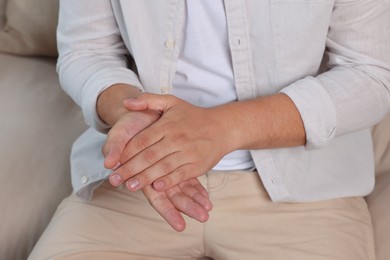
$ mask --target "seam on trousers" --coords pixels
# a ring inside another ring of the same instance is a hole
[[[208,176],[207,181],[208,179],[207,185],[207,189],[209,193],[215,192],[220,190],[226,187],[229,181],[228,176],[226,176],[230,173],[226,172],[216,173],[211,172]],[[209,180],[216,179],[216,177],[218,177],[218,182],[215,186],[214,183],[214,182]],[[210,185],[210,181],[211,183],[213,185]],[[212,175],[215,174],[214,176]],[[221,178],[221,181],[219,181],[220,180]]]

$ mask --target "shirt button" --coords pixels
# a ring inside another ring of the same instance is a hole
[[[164,94],[168,94],[169,92],[169,87],[162,87],[161,89],[161,93]]]
[[[175,47],[175,41],[171,39],[167,40],[165,43],[165,45],[167,48],[171,48]]]
[[[82,176],[81,181],[82,184],[86,184],[89,180],[90,179],[86,176]]]

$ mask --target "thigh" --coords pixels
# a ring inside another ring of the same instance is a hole
[[[111,259],[183,259],[196,258],[197,255],[201,255],[202,243],[202,225],[190,219],[186,218],[188,225],[186,231],[179,233],[175,232],[151,207],[141,192],[131,193],[123,187],[116,189],[105,183],[95,191],[93,201],[85,202],[73,195],[62,202],[48,227],[31,254],[29,259]]]
[[[206,225],[208,255],[216,259],[272,259],[327,260],[331,259],[344,260],[363,260],[374,259],[374,247],[373,234],[370,217],[365,200],[361,198],[346,198],[319,202],[290,204],[284,203],[273,203],[269,198],[257,175],[253,173],[246,174],[241,173],[237,174],[226,175],[223,187],[214,191],[208,190],[215,206],[209,221]]]

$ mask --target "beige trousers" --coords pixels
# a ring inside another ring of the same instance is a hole
[[[203,224],[187,218],[187,229],[181,233],[174,232],[151,207],[141,192],[131,193],[123,187],[115,189],[106,183],[97,189],[92,202],[84,202],[73,195],[63,201],[45,232],[30,256],[29,260],[60,259],[186,259],[199,259],[205,256],[215,259],[226,260],[230,259],[237,260],[263,259],[268,260],[337,260],[375,260],[371,220],[364,198],[349,198],[310,203],[285,204],[271,202],[256,172],[237,172],[212,172],[200,178],[202,183],[207,189],[214,206],[209,221]]]

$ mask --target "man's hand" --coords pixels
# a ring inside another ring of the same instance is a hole
[[[212,209],[212,205],[208,198],[208,193],[199,182],[197,179],[191,179],[175,186],[168,190],[161,192],[156,191],[153,187],[149,185],[142,190],[149,202],[153,207],[166,221],[170,225],[177,231],[183,231],[186,225],[181,213],[183,213],[201,222],[208,221],[208,212]],[[105,167],[111,169],[120,167],[120,158],[125,149],[127,143],[138,133],[152,124],[160,118],[160,114],[153,111],[147,111],[139,112],[135,111],[122,116],[109,132],[103,150],[105,157]],[[118,180],[115,179],[115,175],[110,175],[110,181],[114,186],[118,186]]]
[[[209,217],[208,212],[212,209],[212,205],[208,198],[208,193],[196,178],[183,182],[165,191],[160,192],[155,190],[151,185],[149,185],[142,189],[144,194],[152,206],[166,221],[173,229],[179,232],[184,231],[186,224],[181,212],[200,222],[206,222]]]
[[[122,100],[132,96],[139,96],[139,91],[128,86],[124,85],[116,85],[103,92],[99,97],[97,106],[100,118],[112,126],[102,150],[105,158],[104,164],[107,169],[116,169],[121,166],[120,161],[121,156],[128,142],[137,134],[154,123],[161,117],[160,113],[152,110],[134,111],[130,111],[124,108],[122,104]],[[181,213],[185,214],[199,221],[203,222],[208,219],[208,213],[211,209],[212,205],[208,198],[207,192],[202,186],[197,179],[192,179],[174,187],[164,192],[158,192],[150,186],[144,188],[143,191],[150,203],[154,208],[176,231],[183,231],[186,225]],[[118,180],[111,176],[110,181],[114,186],[118,186]]]
[[[161,115],[157,112],[153,111],[135,111],[133,112],[129,112],[121,116],[119,119],[110,130],[107,135],[107,138],[102,150],[103,154],[105,158],[104,165],[107,169],[117,169],[120,165],[120,159],[128,142],[136,135],[143,130],[155,122],[159,119]],[[113,185],[117,186],[121,183],[110,175],[110,181]]]
[[[197,179],[191,179],[175,186],[168,190],[161,192],[156,191],[153,187],[149,185],[142,190],[149,202],[153,207],[166,221],[170,225],[177,231],[183,231],[186,225],[181,213],[183,213],[201,222],[208,221],[208,212],[212,209],[212,205],[208,198],[208,193],[199,182]],[[109,132],[103,150],[105,157],[105,167],[111,169],[116,169],[121,167],[119,161],[126,148],[126,145],[135,135],[155,122],[160,118],[160,114],[153,111],[147,111],[139,112],[135,111],[122,116]],[[118,186],[118,181],[114,175],[110,175],[110,181],[114,186]]]
[[[125,101],[125,107],[133,111],[143,111],[152,110],[161,113],[161,118],[147,128],[140,132],[129,141],[124,149],[120,159],[120,166],[110,178],[118,180],[118,185],[125,181],[128,189],[135,191],[153,184],[154,189],[158,191],[164,191],[184,181],[203,175],[215,166],[223,156],[229,152],[231,142],[225,137],[228,130],[221,126],[221,120],[212,113],[212,109],[207,109],[194,106],[184,101],[169,95],[143,94],[136,99]]]

